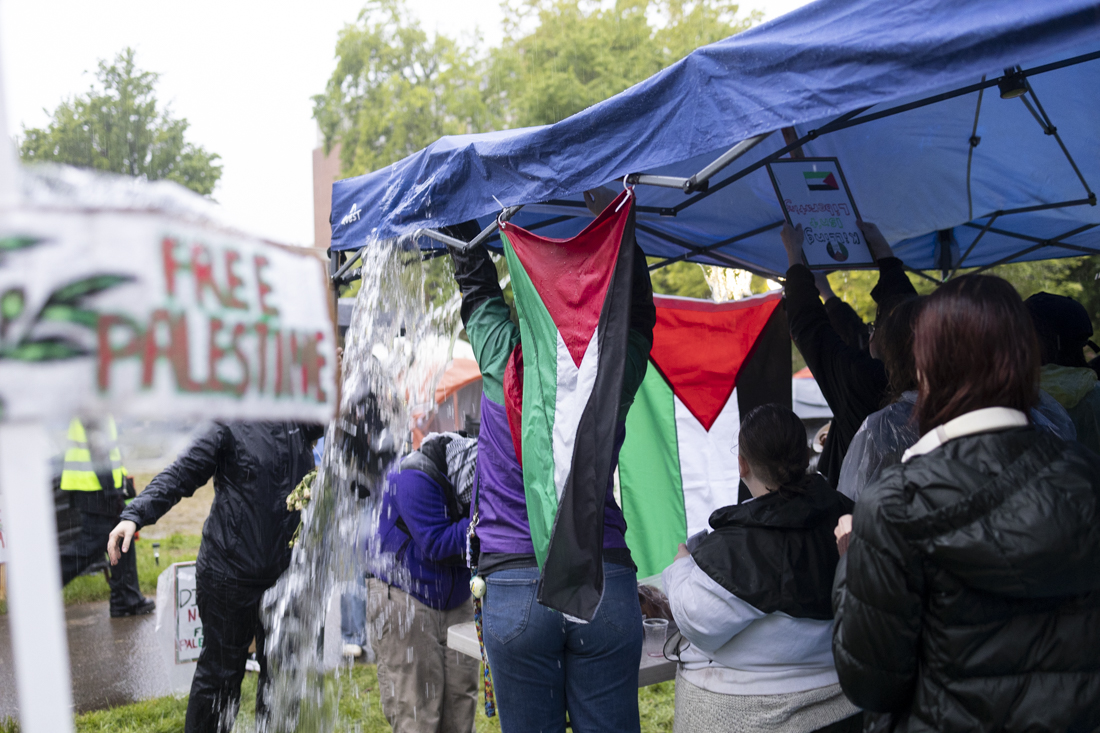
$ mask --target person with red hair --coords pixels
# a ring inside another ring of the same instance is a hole
[[[866,488],[856,505],[848,550],[838,566],[833,595],[835,618],[833,649],[840,685],[849,699],[868,713],[870,729],[900,731],[1093,730],[1100,719],[1100,597],[1100,458],[1075,441],[1065,441],[1032,425],[1027,412],[1038,402],[1040,350],[1027,308],[1011,285],[995,276],[970,275],[948,282],[927,299],[915,323],[914,344],[918,389],[915,413],[922,438]]]

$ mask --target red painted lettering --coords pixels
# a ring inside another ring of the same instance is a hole
[[[163,267],[167,292],[169,296],[175,297],[176,274],[178,269],[190,269],[190,265],[179,262],[176,258],[176,249],[178,242],[174,239],[166,236],[162,241],[162,251]]]
[[[192,270],[195,282],[195,295],[197,303],[204,304],[203,297],[204,291],[208,290],[212,291],[219,304],[226,306],[226,300],[214,277],[212,259],[207,247],[200,245],[194,245],[191,249]]]
[[[162,357],[171,359],[173,343],[171,331],[171,318],[166,309],[158,309],[152,313],[144,341],[143,355],[142,382],[143,388],[147,389],[152,387],[157,360]],[[162,345],[160,341],[161,331],[166,332],[166,343]]]
[[[240,254],[233,250],[226,250],[225,255],[225,263],[227,278],[227,286],[225,291],[227,296],[226,303],[227,307],[244,310],[248,310],[248,305],[238,297],[237,290],[242,287],[244,283],[237,274],[234,269],[235,264],[240,261]]]
[[[116,315],[101,314],[97,321],[98,364],[97,377],[99,391],[107,391],[110,386],[110,368],[115,360],[136,356],[140,353],[143,334],[139,326],[127,317]],[[119,346],[117,334],[121,331],[125,333],[123,342]]]
[[[220,319],[211,318],[209,322],[208,363],[208,376],[205,389],[214,392],[230,391],[232,387],[217,376],[217,364],[224,356],[226,352],[218,344],[218,336],[224,325]]]
[[[188,330],[187,320],[185,314],[179,314],[173,317],[171,330],[172,336],[172,343],[170,357],[176,378],[177,387],[184,392],[199,392],[203,391],[203,385],[194,381],[191,377],[190,370]]]
[[[268,266],[269,262],[266,257],[260,256],[254,256],[254,265],[258,289],[259,301],[263,315],[268,316],[278,316],[279,312],[278,308],[267,305],[266,298],[273,290],[271,286],[265,281],[262,274],[262,270]]]
[[[243,395],[247,389],[250,381],[249,365],[240,344],[240,339],[245,335],[247,328],[244,323],[239,323],[234,326],[230,350],[238,360],[241,366],[242,378],[233,388],[234,393],[239,397]]]
[[[280,396],[285,393],[291,394],[290,380],[286,372],[286,354],[284,348],[284,337],[282,331],[275,331],[276,361],[276,376],[274,393],[276,397]]]
[[[258,337],[258,354],[259,358],[258,369],[258,389],[261,394],[266,390],[268,340],[269,329],[266,323],[257,323],[254,327]]]

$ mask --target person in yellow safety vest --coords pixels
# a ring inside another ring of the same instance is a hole
[[[85,424],[75,416],[70,423],[59,488],[68,495],[73,512],[68,512],[70,525],[79,522],[79,531],[65,533],[65,528],[76,530],[76,526],[62,527],[62,534],[75,534],[74,539],[61,545],[61,561],[63,584],[67,584],[95,563],[104,559],[108,537],[126,504],[127,495],[134,496],[133,483],[123,464],[116,424],[109,414],[103,419]],[[135,554],[131,552],[123,561],[112,567],[108,581],[110,588],[110,616],[117,617],[149,614],[155,609],[154,601],[146,599],[140,591]]]

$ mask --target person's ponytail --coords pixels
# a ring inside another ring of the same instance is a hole
[[[807,473],[809,454],[805,429],[802,422],[790,409],[777,404],[765,404],[750,411],[741,424],[738,451],[767,485],[776,487],[779,494],[786,496],[805,494],[813,478]]]

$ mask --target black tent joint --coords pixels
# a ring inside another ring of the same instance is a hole
[[[749,138],[738,143],[724,153],[697,173],[687,178],[635,173],[627,176],[627,183],[681,189],[685,194],[708,191],[709,183],[711,178],[755,147],[773,133],[767,132]]]

